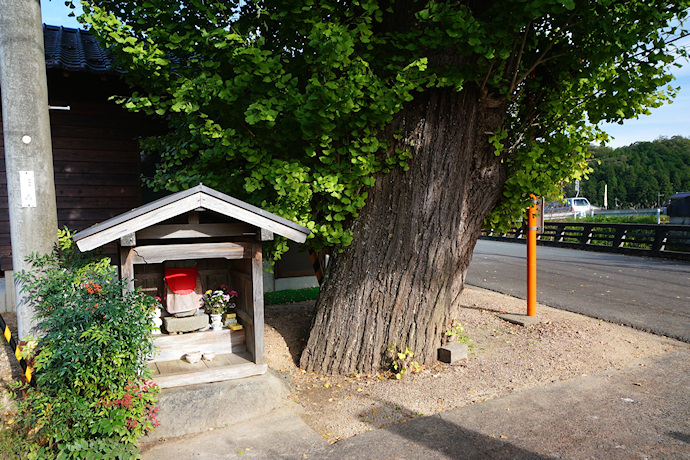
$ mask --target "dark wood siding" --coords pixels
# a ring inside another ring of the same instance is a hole
[[[275,263],[274,272],[275,279],[282,278],[310,276],[315,274],[307,248],[302,245],[289,241],[288,244],[289,250]]]
[[[50,115],[58,220],[60,228],[66,226],[73,230],[80,230],[125,212],[142,204],[142,189],[140,181],[141,164],[137,139],[153,133],[156,129],[153,123],[140,115],[129,113],[108,98],[113,94],[126,94],[127,89],[114,76],[102,77],[87,75],[70,75],[55,71],[49,71],[48,78],[50,105],[70,106],[70,111],[51,110]],[[12,268],[4,148],[0,142],[0,269],[5,270]]]

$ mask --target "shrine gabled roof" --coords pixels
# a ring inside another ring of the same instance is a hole
[[[46,69],[59,69],[74,72],[84,72],[94,74],[107,74],[118,73],[112,65],[112,60],[98,42],[91,32],[81,29],[63,27],[44,24],[43,28]]]
[[[124,213],[88,228],[75,234],[73,238],[81,251],[88,251],[120,239],[122,237],[157,224],[166,220],[200,208],[206,210],[213,211],[282,236],[299,243],[303,243],[311,232],[307,228],[206,186],[200,184],[192,188],[172,194]]]

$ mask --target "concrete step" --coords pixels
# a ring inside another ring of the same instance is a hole
[[[291,405],[278,407],[266,415],[246,422],[242,422],[223,428],[207,431],[198,435],[181,438],[167,442],[149,444],[142,449],[141,460],[201,459],[208,460],[247,459],[294,459],[315,458],[305,454],[312,452],[322,452],[328,448],[328,442],[308,426],[298,414],[299,406],[292,402]]]
[[[273,409],[286,403],[292,383],[273,370],[269,369],[265,374],[221,382],[200,384],[163,389],[160,394],[157,406],[159,410],[158,417],[160,424],[152,433],[140,440],[141,447],[166,439],[205,432],[211,429],[230,426],[266,415]]]

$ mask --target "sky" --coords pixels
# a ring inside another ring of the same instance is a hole
[[[690,138],[690,63],[682,60],[683,67],[679,69],[674,68],[673,73],[676,78],[671,84],[675,87],[681,88],[673,103],[652,110],[652,115],[642,116],[638,119],[624,121],[623,125],[613,124],[608,124],[603,127],[613,138],[607,145],[613,148],[628,145],[640,141],[652,141],[660,137],[670,137],[679,135]],[[80,26],[76,19],[67,17],[71,10],[64,4],[64,0],[42,0],[41,5],[43,20],[46,24],[76,28]],[[686,46],[690,46],[690,38],[683,41]],[[81,11],[80,6],[77,12]]]

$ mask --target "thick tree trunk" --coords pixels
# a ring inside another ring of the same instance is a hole
[[[487,140],[504,121],[505,104],[489,104],[476,89],[466,89],[459,93],[448,90],[434,90],[421,97],[401,113],[392,129],[401,131],[405,139],[414,140],[413,157],[408,171],[397,170],[378,178],[376,184],[369,192],[367,204],[353,224],[354,242],[343,252],[332,257],[317,304],[317,310],[309,340],[301,358],[301,366],[310,371],[337,374],[378,371],[387,365],[386,350],[393,343],[401,350],[408,346],[415,354],[415,359],[422,364],[435,360],[445,332],[453,318],[471,256],[485,217],[499,199],[505,180],[505,168]]]

